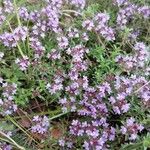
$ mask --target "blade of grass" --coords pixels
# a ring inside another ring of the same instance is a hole
[[[6,134],[4,132],[0,131],[0,134],[5,137],[9,140],[11,141],[11,143],[21,150],[25,150],[25,148],[16,143],[13,139]]]
[[[29,134],[15,121],[14,120],[12,117],[8,116],[7,115],[8,120],[9,120],[17,127],[24,133],[31,139],[36,143],[38,144],[38,142]]]

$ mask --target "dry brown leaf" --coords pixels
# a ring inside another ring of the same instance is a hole
[[[63,136],[63,133],[61,129],[57,128],[53,128],[52,130],[51,128],[51,134],[52,138],[57,139],[58,139]]]

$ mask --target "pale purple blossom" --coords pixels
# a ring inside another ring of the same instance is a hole
[[[51,52],[50,51],[47,55],[48,59],[53,60],[60,59],[61,57],[60,52],[58,50],[54,49],[52,49]]]
[[[20,7],[19,10],[19,14],[20,18],[26,21],[29,19],[29,13],[26,7]]]
[[[49,123],[49,119],[45,116],[42,117],[38,116],[34,116],[32,122],[33,120],[33,126],[31,128],[31,132],[40,134],[44,134],[49,131],[48,130],[48,129],[50,125]]]
[[[61,49],[63,49],[68,48],[66,47],[70,44],[69,43],[68,39],[64,36],[60,37],[57,38],[58,43],[58,47]]]
[[[86,20],[82,23],[82,27],[89,31],[90,31],[94,28],[94,24],[92,20]]]
[[[19,66],[20,70],[24,71],[27,70],[30,64],[29,58],[27,56],[23,56],[25,57],[19,59],[18,57],[15,62],[18,66]]]
[[[145,19],[149,19],[150,17],[150,7],[148,6],[141,6],[143,7],[139,7],[138,10],[139,14],[143,16]]]
[[[121,130],[120,130],[122,134],[127,135],[128,135],[130,140],[135,140],[137,138],[137,134],[143,130],[145,128],[140,124],[136,123],[136,120],[135,119],[131,117],[132,118],[127,119],[124,125],[125,126],[121,126]]]

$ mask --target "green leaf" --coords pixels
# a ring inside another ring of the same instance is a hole
[[[144,147],[150,148],[150,135],[149,135],[144,139],[143,143]]]

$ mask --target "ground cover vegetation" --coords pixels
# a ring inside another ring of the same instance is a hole
[[[150,146],[150,65],[150,0],[26,0],[1,0],[0,3],[0,149],[5,150],[111,150],[148,150]]]

